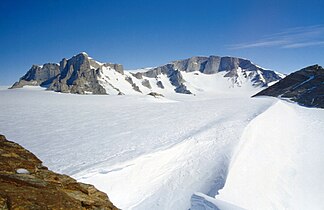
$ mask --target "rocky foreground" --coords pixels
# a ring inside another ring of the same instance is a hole
[[[0,135],[0,209],[100,209],[113,210],[117,209],[109,200],[108,196],[104,193],[98,190],[93,186],[88,184],[80,183],[68,176],[55,173],[47,169],[36,156],[16,143],[6,140],[5,136]]]

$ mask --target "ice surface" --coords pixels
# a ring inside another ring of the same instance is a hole
[[[241,92],[236,88],[223,90],[222,82],[218,83],[211,77],[206,77],[203,84],[192,74],[188,73],[183,76],[189,78],[191,86],[203,86],[203,90],[197,90],[197,95],[170,94],[165,90],[166,98],[156,98],[144,95],[105,96],[99,95],[79,95],[55,93],[36,87],[8,90],[0,90],[0,132],[33,152],[52,170],[70,175],[81,181],[93,184],[107,193],[114,204],[123,209],[189,209],[191,205],[190,200],[194,193],[214,204],[229,206],[249,207],[254,202],[270,202],[262,196],[269,196],[277,202],[291,202],[298,198],[318,204],[317,200],[323,191],[322,184],[318,182],[319,177],[318,169],[323,175],[322,156],[317,153],[322,149],[319,139],[323,136],[323,131],[317,131],[323,124],[323,110],[300,108],[293,104],[279,105],[276,98],[250,98],[257,90],[242,86]],[[263,179],[283,187],[276,187],[277,191],[271,191],[262,180],[262,156],[264,152],[271,158],[265,159],[265,166],[275,167]],[[245,153],[251,154],[251,158],[246,160],[247,166],[252,172],[244,174],[239,166],[245,167],[245,161],[240,162]],[[292,169],[301,174],[293,186],[288,176],[281,175],[294,173]],[[218,200],[213,203],[213,199],[224,184],[229,171],[228,181]],[[242,200],[246,195],[247,205],[241,202],[232,190],[237,188]],[[273,115],[277,117],[261,119],[260,127],[251,126],[265,115]],[[280,182],[272,181],[271,176],[283,178]],[[240,185],[240,179],[245,179],[249,186]],[[289,200],[293,191],[298,192],[293,200]],[[294,132],[298,133],[298,138],[289,138]],[[258,139],[255,150],[244,149],[252,147]],[[264,183],[266,191],[259,192]],[[255,136],[250,144],[249,135]],[[271,148],[271,142],[279,144]],[[260,194],[260,201],[254,200]],[[314,145],[305,144],[314,141]],[[231,162],[231,171],[227,170]],[[278,189],[285,189],[286,194]],[[312,192],[319,192],[317,197]],[[317,159],[310,158],[314,154]],[[161,76],[160,80],[168,79]],[[231,159],[234,153],[235,161]],[[303,191],[305,197],[300,197]],[[265,150],[262,146],[270,148]],[[310,177],[308,171],[313,173]],[[311,193],[307,194],[306,189]]]

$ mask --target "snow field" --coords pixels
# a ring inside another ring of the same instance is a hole
[[[12,90],[0,90],[0,132],[33,152],[52,170],[71,175],[80,181],[90,183],[107,193],[114,204],[123,209],[240,209],[321,209],[323,203],[321,197],[324,188],[320,177],[324,173],[322,156],[324,115],[323,110],[305,108],[272,98],[249,98],[258,90],[250,88],[242,83],[241,92],[234,88],[219,91],[228,83],[212,83],[212,76],[204,79],[206,87],[199,83],[194,73],[184,73],[185,80],[190,80],[190,85],[204,88],[197,91],[197,96],[176,94],[165,91],[166,98],[156,98],[144,95],[116,96],[75,95],[50,92],[38,87],[30,87]],[[209,85],[214,85],[214,91],[208,89]]]

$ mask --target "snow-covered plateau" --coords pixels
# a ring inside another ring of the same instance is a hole
[[[259,89],[251,88],[241,92],[234,88],[225,93],[209,91],[194,95],[163,93],[165,97],[155,97],[144,95],[85,95],[65,94],[47,91],[39,87],[25,87],[20,89],[0,90],[0,133],[15,141],[34,153],[52,170],[70,175],[80,181],[93,184],[99,189],[107,193],[111,201],[120,209],[199,209],[318,209],[324,209],[324,185],[322,180],[324,172],[323,146],[324,132],[324,109],[305,108],[295,104],[268,97],[251,98]],[[205,85],[211,87],[206,79],[199,87]],[[184,74],[188,79],[192,74]]]

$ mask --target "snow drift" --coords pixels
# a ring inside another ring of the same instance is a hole
[[[217,202],[223,201],[247,209],[265,209],[323,209],[324,205],[323,196],[324,185],[322,181],[322,176],[324,172],[323,148],[324,124],[324,110],[304,108],[296,105],[280,101],[257,117],[246,127],[229,168],[229,172],[224,189],[220,190],[220,194],[216,196],[216,199],[208,198],[215,203],[213,208],[205,204],[205,209],[217,209]],[[199,206],[205,198],[201,196],[192,201],[192,209],[199,209]],[[225,207],[219,209],[233,209]]]

